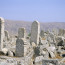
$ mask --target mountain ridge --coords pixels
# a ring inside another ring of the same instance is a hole
[[[23,27],[25,27],[27,32],[30,32],[31,28],[31,26],[32,22],[28,21],[20,21],[8,20],[5,19],[5,30],[9,31],[10,34],[17,34],[18,30],[18,28]],[[41,30],[46,30],[50,29],[48,30],[57,29],[61,29],[59,28],[64,29],[65,29],[65,22],[40,22],[40,26]]]

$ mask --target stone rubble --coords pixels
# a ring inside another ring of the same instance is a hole
[[[54,29],[51,31],[49,30],[45,31],[41,30],[40,32],[40,23],[38,21],[34,21],[32,24],[31,29],[31,35],[28,36],[26,32],[26,29],[22,27],[18,29],[18,35],[16,36],[12,36],[7,32],[9,31],[4,31],[4,19],[2,18],[0,18],[0,65],[65,65],[65,30],[63,29],[58,29],[60,30]]]

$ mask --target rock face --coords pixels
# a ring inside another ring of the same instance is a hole
[[[39,44],[39,40],[40,30],[40,23],[38,21],[34,21],[32,24],[31,29],[31,37],[30,42],[34,42],[37,46]]]
[[[0,18],[0,49],[1,51],[3,47],[3,43],[4,35],[4,19],[2,18]]]
[[[25,28],[19,28],[18,31],[18,38],[25,38],[26,36],[26,32]]]

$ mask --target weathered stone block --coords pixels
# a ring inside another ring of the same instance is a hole
[[[16,51],[15,55],[19,57],[22,57],[26,55],[26,49],[25,45],[26,41],[24,39],[20,38],[19,37],[16,41]]]
[[[42,61],[42,65],[47,65],[51,64],[54,65],[58,65],[58,60],[56,59],[45,59],[43,60]]]
[[[31,29],[31,37],[30,42],[33,42],[38,45],[39,44],[39,40],[40,30],[40,23],[38,21],[34,21],[32,24]]]
[[[3,43],[4,35],[4,19],[2,18],[0,18],[0,49],[1,51],[3,47]]]

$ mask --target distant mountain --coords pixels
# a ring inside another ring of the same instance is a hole
[[[9,20],[5,20],[5,30],[8,30],[10,34],[17,34],[18,30],[18,28],[23,27],[25,27],[28,33],[29,31],[30,33],[31,27],[32,22],[22,21],[17,21]],[[42,30],[46,30],[50,29],[48,30],[57,29],[61,29],[59,28],[64,29],[65,29],[65,22],[48,22],[44,23],[42,22],[40,23],[41,29]]]

